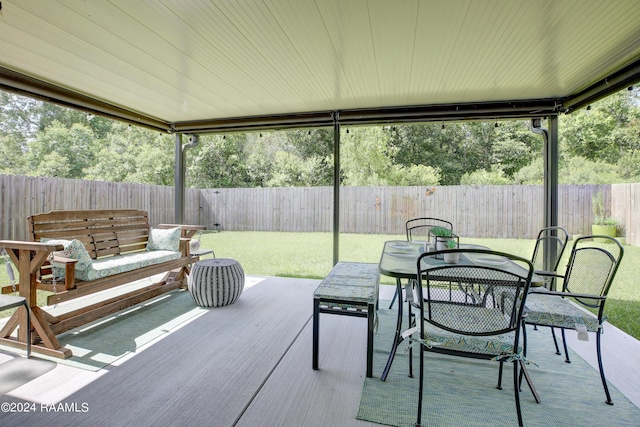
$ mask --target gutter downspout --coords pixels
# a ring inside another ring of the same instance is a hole
[[[185,154],[187,149],[198,145],[199,139],[199,135],[193,134],[189,136],[189,142],[183,146],[182,143],[182,133],[176,133],[175,152],[175,171],[174,182],[175,188],[174,192],[175,196],[174,204],[175,210],[175,224],[184,224],[185,210],[184,201],[185,203]]]

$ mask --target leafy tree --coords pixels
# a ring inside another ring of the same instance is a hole
[[[461,185],[504,185],[511,184],[511,181],[499,167],[494,167],[489,170],[479,169],[473,172],[464,174],[461,179]]]
[[[26,163],[24,153],[24,151],[26,144],[20,135],[16,134],[4,134],[0,133],[0,173],[8,175],[22,175],[26,173]]]
[[[326,185],[321,174],[317,174],[323,170],[320,157],[312,157],[305,160],[289,152],[284,151],[280,151],[276,153],[271,175],[265,185],[269,187],[282,187],[313,186]]]
[[[391,177],[392,185],[405,186],[423,186],[440,185],[441,174],[439,169],[424,165],[418,165],[404,166],[395,164],[392,169],[392,173]]]
[[[159,185],[170,186],[174,185],[175,162],[174,147],[173,139],[167,135],[162,135],[149,142],[145,142],[140,149],[140,153],[137,159],[135,171],[127,175],[126,181],[138,183]]]
[[[248,177],[244,147],[248,139],[246,134],[230,134],[225,136],[213,135],[201,136],[199,145],[186,152],[188,168],[187,173],[187,185],[199,188],[227,188],[248,187]]]
[[[350,129],[350,133],[341,135],[341,171],[344,177],[342,183],[343,185],[352,186],[393,185],[389,182],[390,172],[392,168],[391,159],[394,154],[395,148],[388,146],[388,133],[381,127],[360,127]]]
[[[39,133],[35,141],[30,144],[27,160],[31,174],[42,176],[53,176],[63,178],[83,179],[84,175],[83,170],[93,165],[97,143],[91,130],[84,125],[77,123],[68,128],[59,122],[55,121],[44,131]],[[54,161],[60,164],[60,166],[54,165]],[[53,157],[54,153],[58,155]]]
[[[341,180],[344,185],[425,185],[469,183],[541,183],[543,178],[542,157],[542,138],[530,132],[528,120],[500,122],[499,128],[488,122],[436,123],[349,128],[351,133],[342,132]],[[0,173],[46,175],[68,178],[139,182],[172,186],[174,170],[174,137],[35,100],[0,91]],[[333,184],[333,128],[321,128],[247,134],[211,135],[202,136],[200,146],[186,151],[188,186],[204,187],[307,186]],[[621,182],[640,179],[640,101],[636,93],[625,90],[593,104],[590,112],[582,111],[560,117],[560,173],[562,182]]]
[[[559,183],[564,184],[603,184],[615,182],[619,182],[621,178],[617,175],[615,165],[604,162],[600,160],[592,161],[588,159],[580,157],[571,157],[563,167],[559,176]]]
[[[34,99],[13,94],[8,92],[0,91],[0,132],[5,135],[21,135],[21,139],[27,140],[35,138],[35,136],[40,129],[38,116],[34,112],[38,109],[40,102]]]
[[[395,148],[393,163],[407,167],[422,165],[431,167],[433,171],[438,171],[439,183],[446,185],[456,183],[465,168],[459,159],[467,157],[466,147],[460,147],[455,143],[464,139],[462,135],[464,131],[459,124],[447,124],[443,130],[440,124],[416,124],[414,125],[403,125],[391,127],[390,138],[390,145]]]
[[[634,182],[640,182],[640,151],[634,151],[625,156],[624,156],[618,161],[616,170],[618,175],[623,179],[627,181]]]
[[[541,156],[536,158],[529,164],[523,167],[514,174],[512,181],[514,184],[529,185],[542,185],[544,178],[544,160]]]
[[[393,162],[400,148],[391,144],[391,135],[388,128],[380,127],[361,127],[351,129],[350,134],[344,134],[341,138],[342,145],[341,150],[341,168],[344,175],[343,185],[355,186],[378,185],[436,185],[440,183],[440,172],[438,168],[422,164],[416,164],[404,165]]]
[[[100,148],[96,155],[97,161],[91,166],[84,170],[85,179],[103,180],[115,182],[135,182],[160,185],[173,185],[175,155],[174,151],[175,139],[171,135],[163,134],[139,127],[129,126],[123,123],[116,123],[106,136],[104,141],[100,141]]]
[[[527,122],[523,121],[507,121],[501,123],[498,128],[494,126],[495,132],[495,138],[492,149],[492,164],[500,166],[500,170],[508,177],[512,177],[516,172],[526,165],[530,163],[534,156],[542,151],[542,139],[532,133]]]
[[[629,149],[637,149],[640,139],[634,131],[629,132],[625,130],[632,120],[637,119],[638,109],[637,101],[627,95],[624,90],[593,104],[589,110],[584,110],[562,117],[560,129],[561,139],[568,154],[572,156],[581,156],[593,161],[600,160],[615,164]]]

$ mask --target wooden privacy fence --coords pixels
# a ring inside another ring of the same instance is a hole
[[[0,239],[29,240],[27,219],[29,215],[56,210],[109,209],[140,209],[148,212],[151,226],[163,223],[171,223],[175,222],[174,207],[174,187],[147,185],[128,183],[121,183],[4,175],[0,175]],[[187,206],[198,206],[199,190],[187,189],[185,196]],[[185,219],[185,223],[198,224],[198,208],[189,211]]]
[[[340,232],[348,233],[404,234],[404,222],[413,217],[430,216],[448,219],[453,223],[457,234],[467,237],[494,238],[534,238],[544,222],[543,186],[505,186],[374,187],[340,187]],[[328,187],[282,188],[185,189],[185,223],[204,225],[207,229],[252,231],[330,232],[333,224],[333,187]],[[165,186],[0,175],[0,239],[27,239],[26,218],[31,214],[64,209],[140,209],[148,211],[151,225],[174,222],[174,188]],[[613,185],[560,185],[559,190],[559,222],[573,234],[589,234],[592,221],[591,198],[598,190],[603,192],[607,214],[620,220],[627,242],[640,245],[640,215],[635,214],[640,194],[640,184],[617,184]]]
[[[421,216],[428,216],[446,219],[453,223],[455,232],[461,236],[487,238],[534,238],[544,223],[544,196],[542,186],[513,185],[509,186],[453,186],[423,187],[340,187],[340,232],[348,233],[404,234],[405,223],[408,219]],[[315,187],[311,188],[250,188],[202,190],[201,195],[202,218],[210,224],[217,223],[225,230],[291,231],[296,232],[332,230],[333,187]],[[607,207],[611,198],[611,185],[568,185],[559,187],[559,223],[565,226],[573,234],[589,234],[592,221],[591,198],[597,191],[602,191]]]

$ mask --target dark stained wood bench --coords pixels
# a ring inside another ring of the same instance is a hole
[[[185,285],[189,265],[198,259],[189,254],[189,239],[204,226],[181,225],[179,252],[177,258],[90,280],[79,280],[76,276],[77,259],[66,258],[52,253],[64,249],[62,245],[41,241],[47,239],[81,241],[92,260],[102,261],[115,256],[125,260],[130,255],[145,255],[150,234],[148,215],[144,210],[81,210],[77,211],[55,211],[29,216],[29,223],[31,242],[0,241],[0,247],[4,247],[18,269],[20,276],[18,287],[21,296],[26,298],[32,311],[33,339],[33,351],[64,358],[72,356],[70,350],[61,347],[55,335]],[[54,316],[37,305],[36,289],[51,291],[47,304],[53,304],[85,296],[156,275],[165,273],[161,280],[147,286],[76,309],[66,313]],[[20,348],[26,344],[26,318],[16,312],[0,332],[0,342]],[[64,267],[64,277],[55,277],[51,262]],[[17,341],[9,337],[19,324],[25,326],[20,328]],[[1,293],[13,292],[13,286],[4,286]],[[173,224],[163,224],[157,228],[171,228]]]
[[[361,317],[367,317],[367,362],[366,373],[367,377],[372,377],[373,367],[373,341],[376,313],[378,303],[380,274],[378,268],[378,264],[346,262],[339,262],[333,268],[326,278],[320,284],[314,293],[313,318],[313,331],[312,368],[317,371],[319,364],[318,360],[319,346],[319,327],[320,313],[334,314]]]

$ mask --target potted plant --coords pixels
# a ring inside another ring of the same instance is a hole
[[[430,229],[430,233],[434,238],[433,247],[437,250],[442,250],[446,249],[446,242],[451,240],[452,234],[451,230],[447,228],[440,226],[435,226]]]
[[[455,252],[457,253],[445,253],[444,256],[444,262],[448,264],[455,264],[459,263],[460,253]],[[449,249],[455,249],[458,247],[458,243],[456,239],[451,239],[446,242],[446,247]]]
[[[601,235],[613,237],[616,237],[616,233],[618,222],[616,219],[605,216],[604,199],[601,191],[599,191],[592,196],[592,207],[594,219],[592,226],[592,235]],[[599,241],[598,239],[594,239],[595,241]],[[605,241],[603,238],[601,241]]]
[[[450,229],[440,226],[436,226],[431,228],[430,233],[434,238],[433,246],[437,252],[448,248],[449,242],[453,243],[453,248],[457,247],[458,238]],[[442,255],[437,255],[436,258],[443,259]]]

